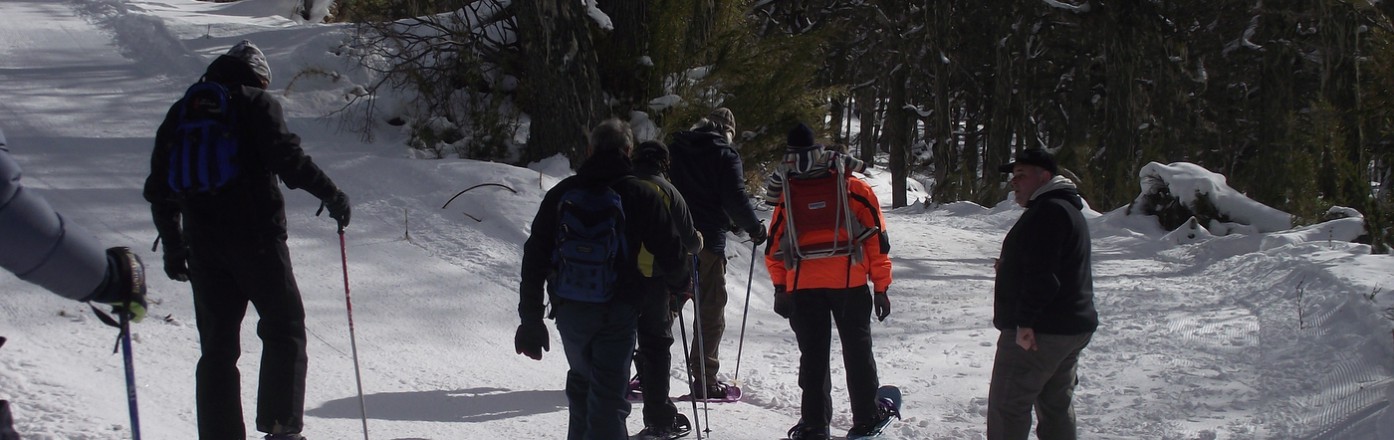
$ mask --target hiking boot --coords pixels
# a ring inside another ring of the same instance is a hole
[[[715,382],[707,385],[705,392],[700,388],[696,387],[693,388],[692,399],[725,399],[728,395],[729,385],[721,382]]]
[[[267,434],[264,438],[264,440],[307,440],[305,437],[298,433],[282,433],[280,434]]]
[[[801,421],[789,429],[787,435],[789,440],[826,440],[830,439],[830,431],[828,427],[819,427],[807,426]]]
[[[869,437],[877,435],[880,433],[881,429],[878,428],[879,422],[870,422],[866,423],[854,424],[852,428],[847,433],[846,437],[849,439],[854,439],[864,437]]]
[[[637,434],[637,438],[641,440],[659,440],[674,439],[684,437],[690,433],[692,428],[689,419],[684,415],[680,413],[675,415],[674,420],[671,426],[647,426]]]

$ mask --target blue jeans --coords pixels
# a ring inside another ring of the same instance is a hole
[[[596,304],[569,301],[557,305],[556,324],[570,368],[568,372],[565,391],[569,404],[568,440],[608,440],[628,438],[626,419],[631,410],[631,405],[624,397],[630,375],[630,365],[635,344],[638,310],[634,305],[618,302]]]

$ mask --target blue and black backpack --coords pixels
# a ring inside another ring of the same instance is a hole
[[[241,172],[238,162],[239,140],[235,132],[236,117],[227,88],[214,81],[201,81],[191,86],[186,92],[179,109],[174,141],[169,158],[168,184],[175,194],[185,198],[214,194],[234,181]]]
[[[627,258],[628,249],[625,234],[625,217],[620,195],[611,188],[611,184],[571,189],[562,195],[558,208],[558,227],[552,261],[554,270],[551,282],[555,295],[561,299],[591,303],[606,303],[613,297],[621,265]]]

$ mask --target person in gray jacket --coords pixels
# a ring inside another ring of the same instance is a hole
[[[140,259],[126,247],[114,247],[103,251],[93,237],[55,211],[40,195],[24,187],[20,181],[22,173],[17,163],[11,158],[3,132],[0,132],[0,250],[0,266],[23,280],[37,285],[55,294],[76,301],[112,304],[114,313],[126,314],[134,321],[139,322],[146,314],[144,267]],[[19,434],[13,430],[8,402],[0,399],[0,440],[19,440]]]
[[[40,195],[25,188],[21,183],[21,169],[11,157],[3,133],[0,131],[0,250],[0,266],[25,281],[35,284],[60,296],[77,301],[110,304],[117,313],[130,313],[134,322],[144,318],[146,312],[144,266],[136,255],[124,247],[114,247],[104,251],[91,235],[66,219],[52,208]]]

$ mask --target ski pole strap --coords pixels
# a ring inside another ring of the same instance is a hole
[[[121,341],[128,331],[128,326],[124,326],[115,318],[99,309],[94,305],[87,303],[94,313],[102,323],[108,326],[119,329],[113,349],[113,355],[119,352]]]

